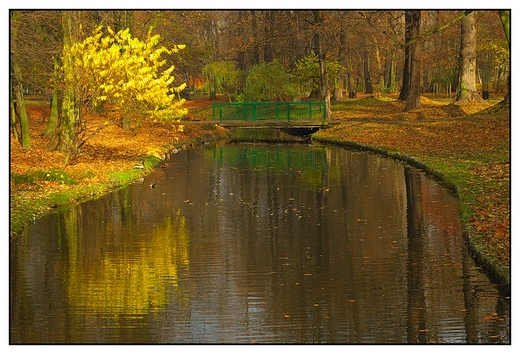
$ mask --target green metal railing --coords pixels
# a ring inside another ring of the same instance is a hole
[[[220,102],[212,104],[213,114],[213,120],[219,120],[220,122],[233,120],[236,121],[248,121],[252,122],[263,121],[283,121],[290,122],[300,120],[326,121],[326,101],[291,101],[289,102]]]

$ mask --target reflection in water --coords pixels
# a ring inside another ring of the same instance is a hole
[[[167,168],[155,171],[146,181],[41,219],[11,246],[11,343],[235,343],[239,342],[296,343],[471,343],[510,342],[509,305],[474,265],[464,247],[456,203],[444,190],[418,172],[377,156],[334,148],[292,145],[230,145],[186,150],[174,155]]]
[[[167,297],[175,295],[178,285],[178,267],[189,268],[188,251],[188,239],[185,227],[185,219],[177,213],[167,217],[160,223],[151,228],[147,234],[143,234],[140,240],[115,241],[105,239],[101,247],[92,251],[82,250],[82,247],[96,247],[96,245],[88,242],[79,242],[77,235],[77,212],[73,209],[67,216],[66,224],[68,231],[69,260],[65,275],[68,276],[67,289],[70,310],[88,315],[95,314],[113,315],[115,319],[120,315],[131,315],[141,317],[146,314],[159,311],[169,302]],[[82,259],[81,255],[90,254],[94,257]]]

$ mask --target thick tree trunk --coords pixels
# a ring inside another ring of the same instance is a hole
[[[463,18],[461,24],[461,58],[460,83],[457,95],[457,102],[485,102],[480,96],[477,90],[476,84],[477,66],[476,60],[477,54],[477,37],[475,12],[472,13]]]
[[[404,56],[403,79],[402,86],[398,100],[406,101],[409,94],[410,89],[411,77],[411,48],[409,45],[404,48]],[[412,18],[411,11],[405,11],[405,43],[407,43],[412,39],[411,30],[412,22]]]
[[[406,103],[405,112],[414,109],[421,107],[420,98],[420,78],[421,74],[420,65],[420,42],[417,40],[409,45],[410,49],[410,57],[411,65],[409,93],[406,99]],[[420,19],[421,15],[420,11],[413,10],[411,15],[410,32],[411,38],[415,38],[418,37],[420,28]]]
[[[69,90],[65,90],[62,105],[62,114],[57,131],[47,146],[47,150],[57,150],[66,152],[67,154],[64,164],[68,163],[70,156],[76,154],[79,146],[78,132],[80,123],[79,114],[74,99],[74,94]]]
[[[210,90],[210,100],[217,100],[217,92],[215,88],[211,87]]]

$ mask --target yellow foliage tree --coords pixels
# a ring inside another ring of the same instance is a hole
[[[74,69],[65,71],[64,84],[79,83],[80,88],[76,98],[76,102],[82,104],[88,109],[102,109],[108,103],[117,110],[121,112],[121,118],[123,125],[129,128],[131,118],[137,118],[138,123],[142,118],[157,118],[178,120],[188,111],[182,107],[184,100],[178,98],[177,93],[184,89],[186,85],[173,86],[174,78],[172,74],[174,66],[161,70],[167,61],[161,57],[166,54],[171,55],[186,46],[178,45],[171,49],[159,46],[160,35],[152,35],[150,30],[145,41],[133,37],[128,29],[115,32],[108,26],[104,32],[101,26],[94,31],[93,35],[80,42],[76,42],[64,50],[64,63],[73,63]]]

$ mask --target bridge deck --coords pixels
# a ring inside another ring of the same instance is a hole
[[[260,120],[254,121],[232,120],[225,120],[221,121],[217,120],[205,120],[204,122],[206,123],[219,125],[223,127],[262,128],[324,128],[338,124],[338,122],[327,121],[307,120],[296,120],[292,121],[282,120]]]
[[[269,128],[295,131],[296,130],[304,131],[315,130],[327,127],[338,123],[331,122],[326,119],[326,101],[275,101],[273,102],[216,102],[212,104],[212,120],[204,122],[231,128]]]

